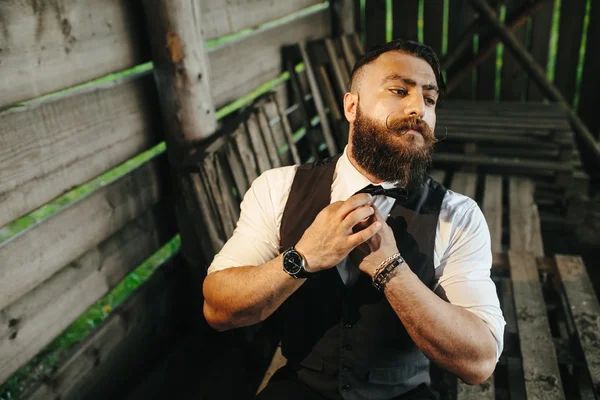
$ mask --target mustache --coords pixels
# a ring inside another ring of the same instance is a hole
[[[401,118],[390,120],[389,115],[386,119],[386,128],[389,130],[402,135],[406,134],[406,132],[410,130],[414,130],[420,133],[426,139],[435,143],[437,140],[430,126],[423,120],[415,117]]]

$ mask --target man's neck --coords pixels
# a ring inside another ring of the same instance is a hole
[[[368,180],[374,184],[379,184],[384,182],[384,181],[369,173],[360,166],[356,161],[353,156],[352,151],[352,147],[350,143],[349,142],[347,149],[347,154],[348,159],[355,169],[368,179]]]

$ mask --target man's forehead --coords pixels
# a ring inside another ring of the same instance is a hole
[[[417,81],[421,84],[436,84],[436,78],[432,68],[426,60],[398,51],[389,51],[381,55],[375,60],[366,66],[365,75],[370,82],[380,84],[387,78],[391,76],[403,76]]]

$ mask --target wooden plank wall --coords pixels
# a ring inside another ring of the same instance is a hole
[[[64,93],[53,93],[150,60],[138,1],[67,0],[62,2],[27,2],[8,0],[0,4],[0,228],[160,143],[163,139],[155,83],[147,71],[106,83],[94,84]],[[0,245],[0,382],[4,382],[87,309],[177,233],[166,155],[160,155],[111,183],[105,185]],[[128,384],[123,371],[141,373],[164,352],[171,352],[171,339],[175,338],[187,314],[181,302],[181,260],[177,259],[160,267],[159,271],[64,361],[30,392],[31,398],[81,398],[92,393],[99,398],[115,398],[106,392]],[[247,0],[232,2],[202,0],[204,37],[210,40],[253,27],[250,33],[208,48],[213,98],[219,107],[246,95],[282,73],[280,49],[284,45],[330,35],[330,10],[325,4],[270,25],[255,27],[322,2],[318,0]],[[204,161],[214,174],[197,175],[206,187],[206,207],[236,204],[256,174],[269,168],[300,161],[292,129],[299,129],[292,121],[298,107],[286,108],[283,84],[275,90],[281,103],[265,102],[244,126],[256,151],[252,160],[243,158],[243,148],[228,142],[227,151],[240,152],[239,164],[223,164],[223,154],[215,154]],[[236,207],[231,206],[215,227],[221,238],[231,234],[237,218]],[[237,194],[221,189],[235,185],[239,185]],[[30,99],[52,93],[48,98]],[[112,389],[104,384],[115,381]]]
[[[0,77],[0,108],[82,83],[104,75],[126,69],[150,60],[150,53],[145,41],[145,33],[141,11],[141,5],[138,1],[100,0],[70,0],[59,3],[49,2],[23,2],[19,0],[8,0],[0,3],[0,56],[2,60],[2,73]],[[274,3],[270,0],[248,0],[231,3],[214,0],[200,1],[204,37],[209,40],[227,35],[271,21],[320,2],[320,0],[279,1]],[[315,28],[323,28],[314,23]]]
[[[560,7],[560,20],[556,62],[554,73],[554,82],[569,102],[573,101],[576,89],[576,78],[587,0],[562,0]],[[600,56],[597,51],[600,45],[600,3],[592,1],[581,87],[579,113],[594,135],[600,136],[600,116],[595,112],[594,97],[600,82],[597,72],[600,68]],[[547,70],[554,6],[554,2],[548,0],[535,14],[527,19],[527,23],[514,31],[515,35],[529,51],[543,70]],[[508,49],[503,49],[499,101],[541,101],[545,99],[533,82],[529,80]],[[476,68],[475,81],[469,73],[447,99],[495,100],[495,80],[497,72],[496,55],[494,50],[491,55]],[[448,0],[448,54],[452,53],[475,20],[475,13],[466,0]],[[440,59],[445,58],[442,52],[443,18],[444,0],[426,0],[423,5],[423,22],[424,42],[432,47]],[[419,0],[392,2],[393,38],[417,39],[417,14]],[[385,42],[386,0],[367,0],[365,4],[365,17],[366,24],[364,33],[366,48]],[[532,2],[525,0],[507,0],[501,1],[489,0],[499,13],[501,7],[506,7],[506,22],[513,20]],[[473,56],[470,45],[456,64],[447,71],[447,80],[451,81]],[[479,29],[479,50],[495,38],[486,26]]]

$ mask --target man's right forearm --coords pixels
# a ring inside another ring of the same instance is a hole
[[[294,279],[282,270],[282,254],[274,259],[260,266],[254,266],[234,267],[212,273],[207,276],[203,284],[204,304],[204,314],[207,321],[212,327],[220,331],[254,324],[264,320],[269,316],[293,293],[304,283],[305,279]]]

